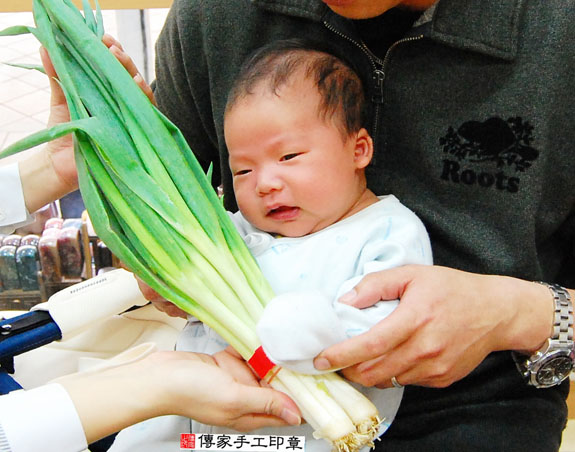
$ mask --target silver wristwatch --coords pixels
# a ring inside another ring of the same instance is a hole
[[[547,388],[559,384],[567,378],[574,366],[575,358],[573,335],[574,316],[571,298],[567,290],[559,285],[539,282],[549,288],[554,297],[555,311],[553,334],[540,349],[530,356],[526,357],[514,353],[515,360],[518,368],[529,384],[539,388]]]

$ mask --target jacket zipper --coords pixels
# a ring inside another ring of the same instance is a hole
[[[375,82],[376,94],[372,95],[372,100],[376,105],[375,109],[373,133],[374,148],[377,134],[380,106],[383,100],[383,83],[385,76],[383,69],[383,64],[384,62],[371,52],[363,42],[359,42],[336,29],[326,21],[324,21],[324,26],[337,35],[349,41],[361,50],[367,57],[372,67],[373,71],[372,78]]]
[[[363,42],[359,42],[336,29],[325,20],[323,25],[332,32],[354,44],[367,56],[373,69],[372,79],[374,83],[375,90],[371,100],[375,105],[375,109],[373,131],[374,148],[376,145],[376,140],[378,129],[380,110],[383,101],[384,83],[386,74],[385,70],[391,54],[392,50],[402,43],[423,39],[423,35],[419,35],[400,39],[391,45],[386,52],[383,60],[374,55]]]
[[[374,96],[378,102],[377,103],[375,119],[377,122],[374,128],[374,136],[377,132],[377,126],[379,123],[379,119],[380,105],[383,105],[384,91],[384,83],[386,75],[386,70],[390,57],[392,51],[398,46],[405,43],[422,39],[425,35],[418,35],[400,39],[392,44],[387,50],[383,60],[380,64],[380,69],[375,69],[373,78],[374,78],[376,84],[375,86],[377,90]]]

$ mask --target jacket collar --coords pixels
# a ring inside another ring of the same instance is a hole
[[[516,55],[518,48],[518,38],[521,16],[526,0],[440,0],[433,8],[432,14],[430,38],[454,47],[478,52],[512,61]]]
[[[429,38],[450,46],[481,53],[511,61],[516,56],[518,45],[518,34],[522,10],[527,0],[439,0],[436,4],[427,10],[415,25],[414,34],[424,33]],[[339,19],[321,0],[250,0],[258,7],[278,13],[299,17],[315,21],[327,21],[341,24]]]

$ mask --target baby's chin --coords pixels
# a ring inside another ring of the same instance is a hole
[[[287,223],[271,225],[269,223],[259,226],[253,223],[257,228],[277,237],[283,237],[296,238],[305,236],[310,234],[314,232],[311,226],[300,223],[299,225],[297,221]]]
[[[277,228],[279,229],[269,232],[272,235],[279,237],[296,238],[305,236],[310,234],[312,232],[303,232],[300,230],[292,228]]]

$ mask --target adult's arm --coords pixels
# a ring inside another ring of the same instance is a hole
[[[534,352],[551,336],[554,314],[553,299],[548,289],[540,284],[511,277],[475,274],[437,266],[407,266],[368,275],[355,287],[355,291],[346,295],[344,302],[359,307],[366,307],[380,300],[400,298],[399,308],[366,333],[324,350],[315,360],[316,369],[344,368],[343,373],[350,380],[369,386],[389,387],[391,378],[395,376],[400,383],[439,387],[445,387],[469,374],[490,352],[504,350]]]
[[[77,188],[78,184],[71,135],[53,141],[38,149],[34,149],[11,157],[4,161],[0,161],[0,186],[2,193],[0,197],[0,232],[10,233],[16,228],[32,222],[34,218],[31,214],[53,201],[58,199]],[[70,120],[66,104],[65,97],[59,85],[55,80],[56,74],[45,50],[40,49],[42,60],[51,86],[50,114],[47,127]]]
[[[0,397],[0,452],[25,452],[37,448],[39,440],[46,452],[78,452],[85,449],[86,445],[136,423],[158,416],[174,414],[194,418],[203,423],[228,427],[243,431],[269,426],[296,425],[300,423],[299,411],[293,401],[283,393],[259,386],[251,373],[230,372],[230,367],[237,368],[226,355],[215,358],[205,355],[182,352],[156,352],[134,362],[91,372],[75,374],[59,379],[54,383],[28,391],[19,391]]]
[[[1,162],[4,171],[11,171],[9,179],[2,179],[3,188],[9,191],[11,195],[10,199],[3,200],[0,209],[6,209],[7,213],[1,220],[0,226],[6,227],[30,220],[29,212],[32,213],[49,203],[61,197],[77,188],[77,174],[74,159],[71,135],[51,142],[37,150],[32,150],[12,157],[6,162]],[[45,50],[41,49],[42,60],[50,81],[51,93],[50,107],[51,111],[47,127],[70,120],[63,92],[54,78],[56,74]]]
[[[9,188],[11,193],[15,195],[10,201],[11,214],[4,219],[0,218],[0,227],[18,223],[26,219],[28,212],[34,212],[51,202],[78,188],[78,181],[71,135],[50,142],[39,150],[27,152],[12,159],[18,166],[18,170],[12,170],[12,177],[20,180],[15,180]],[[69,121],[69,113],[64,94],[59,84],[56,80],[57,75],[46,51],[42,48],[40,52],[49,81],[51,90],[50,113],[47,127]],[[121,44],[109,35],[105,35],[103,41],[128,71],[149,98],[153,101],[153,95],[150,88],[139,74],[137,69],[130,57],[124,53]],[[4,207],[0,199],[0,210]]]

